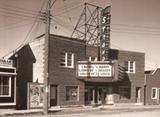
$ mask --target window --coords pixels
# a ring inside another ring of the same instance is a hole
[[[130,99],[130,87],[126,87],[128,86],[124,87],[126,86],[120,86],[119,89],[120,99]]]
[[[61,61],[60,66],[62,66],[70,68],[74,68],[74,54],[72,53],[64,52],[62,53],[61,54]]]
[[[97,61],[97,57],[93,57],[89,56],[89,61]]]
[[[157,99],[157,88],[152,88],[151,95],[152,100],[153,99]]]
[[[6,97],[11,96],[11,78],[7,76],[0,76],[0,97]]]
[[[125,65],[124,63],[125,67],[125,71],[128,73],[135,73],[135,61],[125,61]]]
[[[78,101],[79,94],[78,93],[78,86],[66,86],[66,100],[69,101]]]

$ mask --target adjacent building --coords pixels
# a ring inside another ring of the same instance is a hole
[[[27,87],[29,86],[27,86],[29,82],[33,82],[33,64],[36,60],[31,49],[29,45],[26,45],[21,48],[18,49],[17,52],[14,53],[10,55],[8,55],[8,59],[4,59],[0,60],[0,107],[2,108],[7,107],[7,108],[26,109],[27,107],[28,96]]]
[[[0,108],[7,107],[15,107],[16,105],[16,82],[17,76],[16,69],[13,65],[13,61],[12,60],[8,60],[0,59]]]
[[[151,71],[146,71],[145,74],[146,72],[145,77],[146,75],[145,80],[145,93],[146,91],[145,95],[146,99],[145,100],[145,104],[148,105],[156,105],[160,104],[160,70],[158,67],[158,69]]]

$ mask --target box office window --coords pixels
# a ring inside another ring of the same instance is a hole
[[[74,54],[72,53],[66,52],[62,52],[61,55],[61,59],[60,66],[71,68],[74,68]]]
[[[151,98],[153,99],[157,99],[157,88],[152,88],[151,93]]]
[[[130,99],[130,87],[127,87],[121,86],[120,85],[119,90],[120,99]]]
[[[124,66],[125,64],[125,71],[128,73],[135,73],[135,61],[125,61]]]
[[[0,76],[0,97],[6,97],[11,96],[11,77],[7,76]]]
[[[66,86],[66,100],[69,101],[78,101],[78,86]]]

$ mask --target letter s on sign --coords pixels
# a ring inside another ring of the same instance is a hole
[[[106,16],[102,18],[102,23],[105,23],[106,21]]]

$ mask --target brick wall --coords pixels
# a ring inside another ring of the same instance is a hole
[[[115,92],[115,101],[118,103],[124,102],[135,103],[136,101],[136,87],[141,87],[141,97],[140,101],[143,102],[144,102],[144,66],[145,58],[144,53],[136,52],[127,51],[117,50],[109,50],[111,51],[110,55],[111,59],[119,60],[118,61],[119,71],[118,80],[119,80],[116,84],[114,88]],[[131,87],[131,94],[130,99],[126,100],[120,100],[118,91],[119,89],[118,85],[119,86],[127,86]],[[135,73],[125,73],[123,67],[124,69],[124,62],[126,61],[135,61],[136,66],[135,71],[136,69]],[[121,68],[121,72],[120,74],[120,70]]]
[[[49,61],[49,83],[52,84],[57,85],[58,87],[58,105],[62,106],[67,105],[80,105],[84,104],[84,83],[76,78],[76,65],[77,61],[81,61],[85,60],[85,43],[81,41],[74,40],[58,36],[54,36],[53,38],[52,35],[50,40]],[[61,60],[61,53],[63,52],[69,52],[74,53],[74,68],[67,68],[60,66]],[[79,88],[79,101],[66,101],[66,91],[65,87],[68,86],[78,86]]]

